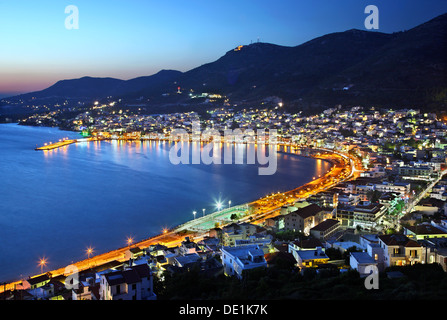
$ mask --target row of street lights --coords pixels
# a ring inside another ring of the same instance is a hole
[[[39,259],[38,263],[38,267],[40,267],[41,271],[42,274],[43,272],[44,267],[46,267],[48,263],[48,259],[45,257]],[[93,254],[94,250],[92,247],[87,247],[85,251],[87,255],[88,259],[90,259],[92,254]],[[129,247],[134,243],[134,238],[130,236],[126,238],[126,242]],[[217,202],[216,203],[216,207],[219,212],[223,207],[223,203],[219,201]],[[193,211],[194,219],[196,219],[196,217],[197,211]],[[229,200],[228,203],[228,208],[232,207],[231,206],[231,200]],[[204,218],[205,214],[206,208],[202,209],[203,215]],[[167,233],[167,229],[163,229],[163,233]]]
[[[48,263],[48,258],[44,257],[43,257],[39,259],[38,263],[38,267],[40,267],[41,271],[42,274],[43,272],[44,267],[46,267]],[[94,252],[94,247],[93,249],[90,245],[89,247],[87,247],[85,251],[87,255],[87,256],[89,260]],[[131,246],[133,244],[134,240],[135,239],[131,237],[127,237],[126,242],[128,246]]]
[[[222,209],[223,205],[223,203],[219,201],[220,202],[216,202],[216,206],[218,212],[219,211]],[[195,218],[196,220],[196,217],[197,211],[193,211],[194,220]],[[232,207],[231,206],[231,200],[229,200],[228,203],[228,208]],[[205,215],[205,213],[206,209],[202,209],[203,213],[203,218]]]

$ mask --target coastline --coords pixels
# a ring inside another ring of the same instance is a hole
[[[128,246],[123,247],[86,259],[80,261],[73,264],[78,267],[79,271],[82,271],[92,267],[100,265],[100,262],[106,263],[115,260],[122,260],[125,252],[131,247],[139,247],[144,248],[156,243],[171,243],[174,241],[183,241],[185,234],[196,234],[191,228],[182,228],[186,225],[189,225],[201,222],[201,218],[198,218],[172,228],[166,233],[155,235]],[[317,158],[331,163],[331,167],[324,174],[321,178],[313,180],[310,182],[283,193],[283,194],[287,194],[295,192],[300,189],[304,189],[305,187],[326,176],[330,172],[331,172],[336,163],[330,160],[332,158],[320,158],[313,156],[303,154],[299,154],[291,152],[283,152],[283,153],[295,156],[302,157]],[[65,267],[46,272],[44,273],[51,273],[53,277],[63,276],[66,275]],[[235,207],[240,207],[244,206],[248,207],[258,203],[265,198],[261,198]],[[213,219],[222,212],[214,212],[204,217],[207,219]],[[21,281],[19,280],[8,284],[8,288],[14,288],[10,285],[19,285]],[[276,206],[273,210],[280,209],[283,204]],[[179,239],[178,232],[183,232]]]
[[[336,165],[336,161],[330,157],[317,157],[315,154],[320,150],[311,147],[311,148],[290,143],[282,143],[284,147],[284,151],[278,151],[279,153],[297,157],[302,157],[318,159],[331,164],[331,166],[324,174],[322,178],[326,176]],[[132,247],[137,246],[145,247],[155,243],[166,242],[168,243],[173,240],[173,234],[182,232],[182,241],[187,231],[189,235],[196,232],[180,228],[185,225],[190,224],[194,221],[190,220],[178,226],[170,228],[169,234],[158,234],[139,241],[138,243],[132,244]],[[120,255],[123,256],[125,251],[129,249],[129,246],[126,246],[103,253],[89,259],[84,259],[73,264],[80,266],[79,271],[86,270],[81,266],[86,263],[90,266],[91,265],[89,261],[95,258],[101,260],[101,258],[110,259],[110,256],[114,256],[116,261],[117,260],[121,259]],[[315,184],[315,181],[321,180],[319,178],[287,191],[283,192],[283,194],[288,194],[299,191],[309,185]],[[59,268],[44,273],[51,273],[55,277],[63,275],[65,268]],[[248,207],[257,204],[265,198],[260,198],[238,206],[244,206]],[[11,288],[15,288],[11,284],[19,285],[22,280],[8,280],[12,282],[6,287]],[[77,131],[72,131],[62,130],[57,127],[49,127],[58,130],[73,133],[80,133]],[[78,142],[83,142],[91,140],[89,139],[74,139]],[[214,214],[219,215],[216,211],[204,217],[211,218]],[[297,153],[298,150],[302,150],[305,149],[309,151],[309,153],[303,152]],[[93,141],[110,140],[108,139],[90,139]],[[275,210],[280,209],[282,205],[276,205]],[[320,149],[324,153],[329,152],[327,150]],[[335,156],[334,150],[328,150]],[[150,139],[153,141],[162,141],[158,139]],[[3,290],[4,286],[0,286],[0,292]],[[200,218],[197,218],[196,222],[200,222]],[[39,126],[42,128],[49,128],[44,126]],[[141,139],[143,142],[149,139],[147,139]],[[36,274],[31,277],[39,276]],[[165,141],[173,141],[167,139]],[[15,125],[20,125],[17,122]],[[10,123],[6,125],[13,125]],[[68,146],[62,146],[65,148]],[[92,264],[96,266],[98,264]]]

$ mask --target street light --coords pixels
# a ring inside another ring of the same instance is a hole
[[[219,211],[220,211],[222,207],[222,203],[220,202],[218,202],[217,201],[216,206],[218,210]]]
[[[194,211],[193,210],[194,220],[196,217],[196,213],[198,212]]]
[[[90,256],[93,252],[94,251],[93,248],[89,247],[86,249],[86,253],[89,259],[90,259]]]
[[[128,237],[127,239],[127,243],[130,247],[131,246],[134,240],[132,237]]]
[[[47,265],[47,260],[44,256],[44,258],[42,258],[39,260],[39,264],[37,265],[39,265],[41,269],[41,273],[43,273],[43,267]]]
[[[231,205],[231,200],[229,200],[229,209]]]
[[[205,209],[202,209],[203,213],[203,216],[205,216]]]

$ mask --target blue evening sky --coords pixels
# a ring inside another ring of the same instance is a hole
[[[217,59],[236,46],[258,41],[288,46],[295,46],[324,34],[356,28],[364,30],[365,7],[370,4],[377,5],[380,15],[380,32],[388,33],[405,30],[427,21],[447,11],[447,0],[279,0],[120,0],[97,1],[93,0],[0,0],[0,92],[24,92],[44,89],[58,80],[85,76],[110,77],[126,79],[155,73],[162,69],[173,69],[185,71]],[[76,5],[79,10],[79,30],[69,30],[65,28],[65,20],[68,15],[64,12],[67,5]]]

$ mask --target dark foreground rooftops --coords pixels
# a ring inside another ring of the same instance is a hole
[[[143,264],[141,265],[137,265],[125,270],[115,271],[104,275],[110,285],[116,285],[124,283],[129,284],[140,282],[142,278],[150,277],[150,270],[148,265]]]

